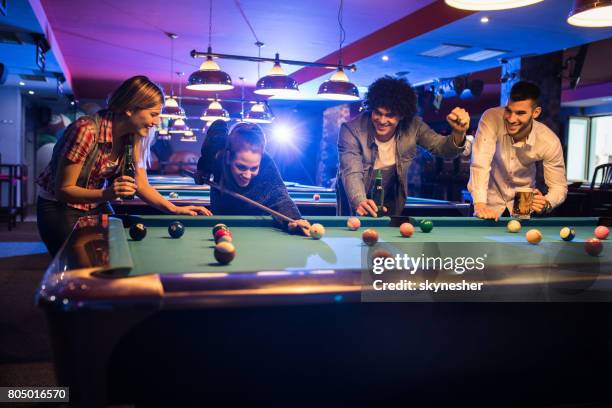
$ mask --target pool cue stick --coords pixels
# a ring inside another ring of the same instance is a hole
[[[290,223],[297,221],[287,216],[276,211],[260,203],[233,191],[227,189],[209,180],[203,179],[204,183],[218,190],[223,193],[233,196],[233,197],[248,203],[272,215],[274,215]],[[182,173],[186,174],[192,177],[196,180],[195,173],[191,172],[187,170],[183,170]]]

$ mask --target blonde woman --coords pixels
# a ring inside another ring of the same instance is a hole
[[[79,217],[112,212],[109,202],[136,194],[149,205],[168,213],[184,215],[212,215],[206,208],[195,206],[176,206],[162,197],[148,182],[145,166],[149,151],[149,139],[153,127],[159,125],[164,98],[163,91],[145,76],[136,76],[126,80],[110,97],[107,108],[92,116],[81,117],[69,127],[54,149],[52,160],[37,180],[40,189],[37,205],[37,218],[40,235],[50,254],[54,256],[68,236]],[[127,176],[119,176],[124,149],[127,143],[133,144],[136,173],[135,179]]]

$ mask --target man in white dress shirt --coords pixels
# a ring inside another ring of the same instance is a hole
[[[562,147],[558,137],[545,125],[536,121],[542,110],[538,103],[540,92],[538,86],[530,82],[520,81],[512,87],[507,106],[488,109],[482,115],[473,146],[472,159],[468,189],[472,194],[476,216],[480,218],[498,220],[505,210],[512,211],[515,189],[522,187],[530,187],[535,189],[536,177],[536,162],[543,161],[544,179],[549,191],[545,196],[536,188],[531,210],[538,214],[546,214],[565,200],[567,193],[567,184]]]

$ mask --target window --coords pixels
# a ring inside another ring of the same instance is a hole
[[[566,168],[568,181],[591,181],[595,169],[598,165],[612,162],[612,115],[609,116],[592,117],[570,117],[569,124],[567,154]]]
[[[571,117],[569,121],[569,128],[567,152],[567,160],[566,164],[567,178],[570,181],[579,181],[588,179],[587,175],[588,173],[586,152],[588,144],[588,133],[589,119],[580,117]]]
[[[591,119],[591,129],[589,163],[589,179],[591,179],[595,169],[598,165],[612,162],[612,116],[603,116],[601,117],[595,117]]]

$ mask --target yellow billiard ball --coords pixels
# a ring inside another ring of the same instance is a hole
[[[521,225],[519,221],[517,220],[510,220],[507,225],[507,230],[512,233],[518,233],[521,229]]]

